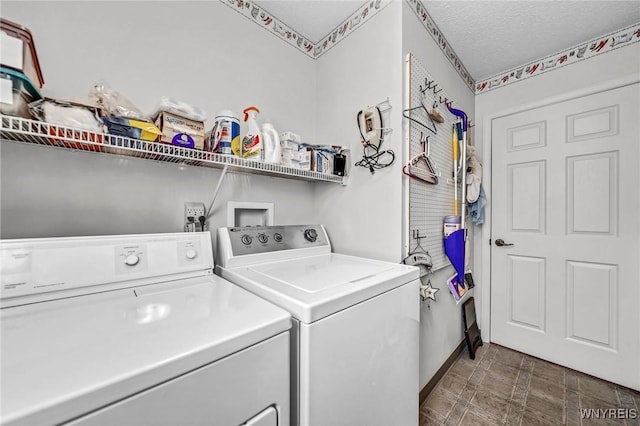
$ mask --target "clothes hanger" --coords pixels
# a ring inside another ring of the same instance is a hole
[[[439,174],[436,169],[430,158],[429,135],[425,136],[421,131],[421,142],[423,145],[423,151],[412,158],[403,168],[403,174],[422,182],[435,185],[438,184],[438,178]],[[425,167],[420,167],[421,164]]]
[[[434,121],[424,103],[424,96],[421,101],[419,106],[414,107],[407,109],[403,110],[403,116],[413,122],[414,122],[428,130],[434,134],[437,134],[437,130],[436,125]],[[428,123],[425,123],[419,120],[412,117],[411,113],[415,111],[420,111],[418,110],[423,110],[431,125],[431,128]]]

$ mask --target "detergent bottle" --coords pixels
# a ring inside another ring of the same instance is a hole
[[[260,112],[258,108],[254,106],[250,106],[243,110],[244,116],[244,120],[248,125],[248,131],[243,140],[241,150],[242,148],[241,156],[246,159],[262,160],[262,151],[263,139],[261,131],[256,119],[256,115]]]
[[[281,148],[278,133],[274,127],[269,121],[265,121],[261,127],[263,139],[263,147],[264,161],[268,163],[273,163],[277,164],[281,162]]]

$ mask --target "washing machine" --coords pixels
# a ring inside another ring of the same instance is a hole
[[[348,425],[386,426],[417,425],[419,405],[419,271],[416,267],[333,253],[325,228],[319,224],[263,227],[232,227],[217,229],[216,274],[287,310],[293,317],[292,340],[292,423],[305,426]]]
[[[5,425],[225,425],[281,426],[290,424],[290,373],[289,352],[291,317],[288,312],[213,274],[212,239],[208,233],[195,233],[5,240],[0,241],[0,339],[0,424]]]

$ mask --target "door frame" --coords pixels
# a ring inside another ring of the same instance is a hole
[[[492,227],[492,199],[491,195],[492,185],[491,181],[492,171],[492,120],[532,109],[543,107],[631,85],[640,82],[640,75],[630,75],[624,77],[605,81],[601,83],[555,96],[507,108],[503,110],[491,112],[483,117],[482,152],[483,173],[482,184],[489,200],[485,207],[485,220],[480,233],[480,260],[474,255],[474,270],[480,264],[480,285],[473,290],[477,293],[480,289],[480,303],[481,311],[480,315],[482,334],[482,339],[487,342],[491,342],[491,248],[490,243]],[[477,240],[473,245],[477,247]]]

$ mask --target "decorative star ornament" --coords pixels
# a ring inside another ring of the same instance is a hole
[[[436,302],[435,294],[441,289],[432,287],[430,280],[426,285],[421,286],[420,292],[423,300],[431,299]]]

